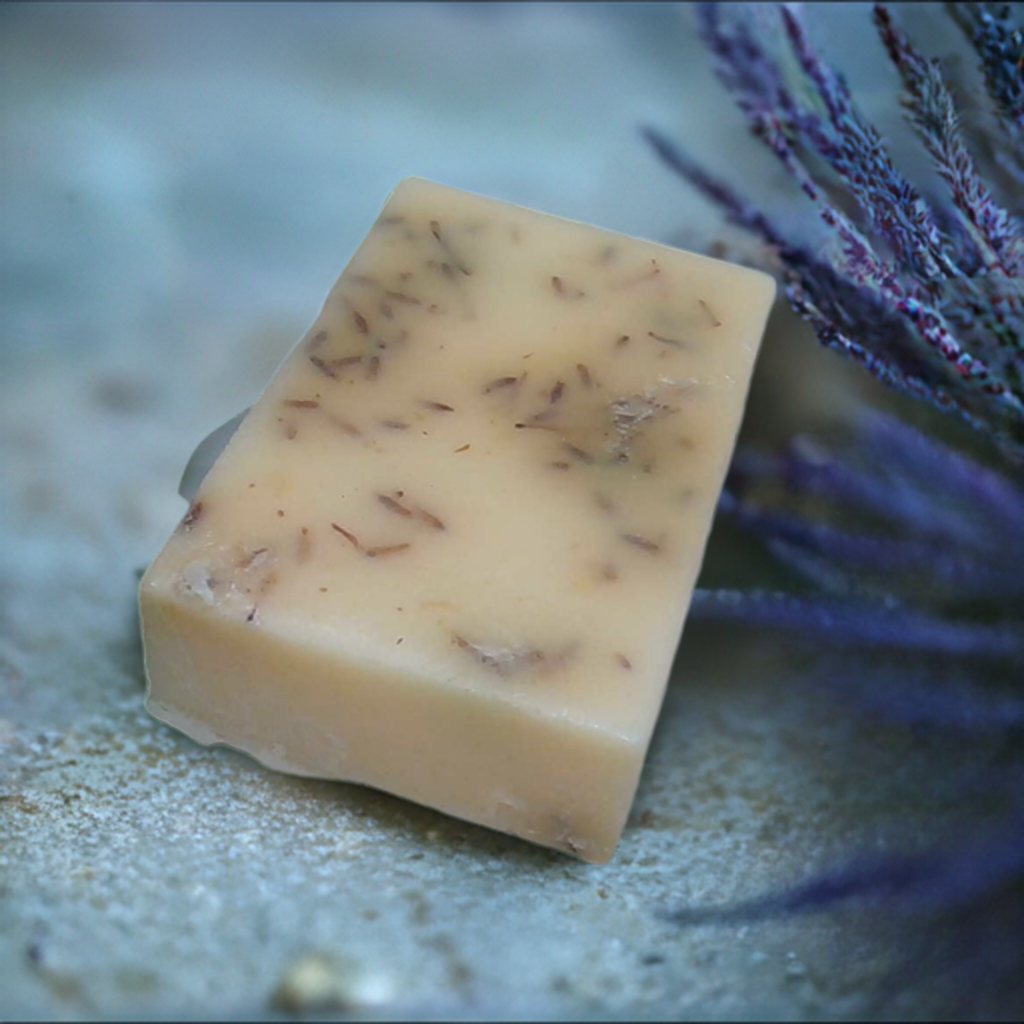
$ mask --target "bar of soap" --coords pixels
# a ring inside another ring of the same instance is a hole
[[[402,180],[330,293],[319,316],[283,364],[203,481],[194,502],[142,580],[140,597],[151,713],[204,744],[226,743],[283,772],[362,783],[599,864],[610,859],[630,808],[692,594],[776,284],[764,274],[416,179]]]

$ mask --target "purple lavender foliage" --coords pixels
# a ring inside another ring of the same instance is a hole
[[[757,233],[782,261],[787,294],[795,310],[811,324],[822,344],[846,353],[887,385],[956,414],[997,443],[1015,462],[1024,462],[1024,382],[1020,362],[1024,347],[1024,227],[1018,211],[1003,208],[983,181],[962,135],[952,98],[938,65],[919,55],[888,8],[876,6],[876,25],[902,77],[908,119],[934,160],[949,193],[943,206],[933,206],[895,167],[878,132],[858,109],[843,80],[817,55],[796,13],[791,7],[703,4],[699,13],[701,35],[715,58],[719,76],[735,97],[756,137],[762,138],[812,200],[834,243],[831,252],[820,257],[804,240],[788,238],[773,223],[651,127],[643,132],[667,165],[723,207],[733,221]],[[978,31],[979,55],[987,69],[995,51],[992,31]],[[1009,15],[991,24],[999,24],[1004,56],[1021,42],[1007,27]],[[843,212],[829,196],[843,187],[857,206],[856,217]],[[998,94],[1008,103],[1017,102],[1004,74]],[[811,158],[825,169],[812,172]]]
[[[948,3],[947,8],[972,45],[979,58],[979,66],[1001,130],[1003,160],[1000,164],[1010,171],[1019,182],[1024,183],[1024,74],[1024,33],[1019,22],[1019,11],[1009,4],[977,3]]]
[[[792,575],[794,593],[697,591],[692,614],[697,618],[738,621],[754,628],[781,629],[822,651],[815,678],[867,712],[892,723],[965,735],[1003,733],[1015,758],[1024,735],[1024,267],[1023,193],[995,183],[996,170],[1024,185],[1024,36],[1021,5],[946,4],[973,48],[986,95],[972,97],[972,111],[984,110],[987,124],[964,126],[941,64],[917,51],[892,9],[875,4],[874,24],[900,79],[905,117],[936,168],[945,195],[926,198],[891,161],[881,136],[859,110],[843,78],[818,55],[794,5],[705,4],[699,5],[699,27],[720,78],[746,116],[751,132],[766,143],[814,204],[832,242],[825,251],[786,231],[652,127],[642,130],[660,160],[766,245],[765,267],[781,265],[788,299],[825,346],[847,355],[886,385],[963,419],[992,450],[993,470],[887,415],[867,412],[852,438],[834,445],[799,436],[780,454],[738,453],[719,510],[761,539]],[[679,924],[745,921],[854,901],[949,913],[979,906],[995,892],[1024,883],[1024,812],[1017,775],[987,788],[1002,791],[1012,806],[997,828],[938,850],[857,858],[795,887],[739,906],[680,909],[669,918]],[[1013,902],[1018,939],[1008,953],[1014,971],[1024,966],[1024,906]],[[966,965],[990,940],[980,933],[957,961]],[[852,202],[839,207],[833,197],[842,190]]]
[[[764,538],[772,549],[800,574],[839,597],[873,596],[890,605],[908,600],[948,619],[966,604],[980,600],[997,603],[1008,629],[1024,636],[1018,615],[1024,608],[1024,492],[1004,476],[954,452],[895,419],[879,414],[864,414],[858,435],[837,454],[798,436],[780,456],[741,453],[735,461],[719,509]],[[840,516],[858,525],[854,529],[834,525]]]

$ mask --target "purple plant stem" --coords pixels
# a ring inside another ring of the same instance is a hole
[[[948,544],[886,538],[875,535],[845,533],[827,525],[810,522],[803,517],[762,510],[747,503],[739,502],[724,491],[719,508],[751,531],[847,566],[858,575],[870,571],[892,578],[894,584],[903,584],[905,575],[913,572],[924,577],[928,586],[955,590],[959,597],[978,596],[1002,597],[1024,595],[1024,578],[1021,574],[966,555],[962,550],[950,550]]]
[[[856,647],[876,646],[917,650],[982,658],[1019,658],[1024,651],[1024,638],[1018,629],[971,625],[929,616],[897,605],[893,607],[833,599],[802,600],[787,594],[760,591],[696,590],[690,616],[700,619],[736,620],[756,625],[798,630],[827,639],[832,644]]]

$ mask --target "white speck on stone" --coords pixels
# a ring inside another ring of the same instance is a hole
[[[366,971],[356,964],[317,953],[302,956],[286,968],[271,998],[273,1008],[288,1013],[329,1012],[342,1012],[379,1006],[389,1001],[394,989],[386,976]]]

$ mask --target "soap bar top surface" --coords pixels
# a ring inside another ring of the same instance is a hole
[[[645,749],[653,728],[741,417],[752,367],[776,286],[765,274],[423,181],[408,178],[396,188],[303,339],[283,364],[205,479],[189,512],[147,575],[143,589],[338,658],[347,671],[384,671],[501,703]]]

